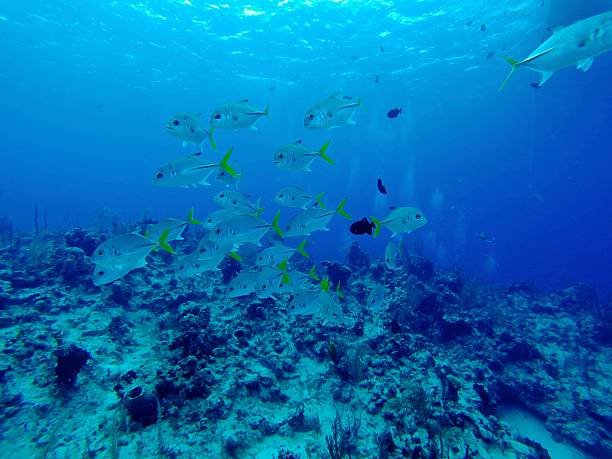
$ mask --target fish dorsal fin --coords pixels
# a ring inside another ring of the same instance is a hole
[[[551,26],[546,29],[552,34],[554,34],[558,32],[564,28],[564,26]]]
[[[237,102],[239,104],[244,104],[248,103],[248,99],[242,99]]]

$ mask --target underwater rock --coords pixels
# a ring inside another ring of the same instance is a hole
[[[225,434],[223,440],[224,448],[227,454],[231,457],[238,457],[239,450],[247,447],[245,437],[247,436],[242,432],[237,433],[232,431]]]
[[[227,285],[233,278],[235,278],[242,268],[240,262],[232,258],[226,257],[221,263],[219,267],[222,273],[222,278],[223,284]]]
[[[282,449],[278,451],[276,458],[277,459],[300,459],[299,455],[288,450]]]
[[[351,275],[351,270],[347,267],[337,262],[324,262],[321,264],[325,267],[330,280],[330,284],[334,287],[339,284],[341,287],[345,287],[349,278]]]
[[[181,349],[183,358],[189,355],[199,357],[203,357],[209,355],[211,347],[207,331],[211,317],[210,308],[206,306],[201,306],[194,302],[187,302],[180,306],[178,315],[179,331],[177,335],[170,344],[170,350]]]
[[[411,257],[408,266],[408,272],[416,276],[419,280],[423,281],[427,281],[431,279],[435,272],[434,266],[432,261],[428,259],[421,257]]]
[[[132,338],[134,324],[128,321],[125,317],[121,316],[114,316],[110,321],[107,327],[107,331],[113,342],[117,343],[123,346],[135,344]]]
[[[521,282],[519,283],[515,283],[510,285],[506,287],[505,292],[510,295],[513,294],[524,294],[528,295],[535,294],[536,290],[534,284],[530,282]]]
[[[359,244],[355,240],[351,245],[348,251],[347,258],[347,262],[351,270],[355,271],[363,269],[369,268],[370,264],[369,258],[364,251],[360,248]]]
[[[313,431],[317,432],[320,431],[320,424],[319,417],[315,415],[305,415],[304,405],[300,405],[295,413],[287,420],[287,424],[289,425],[294,432],[308,432]]]
[[[44,280],[41,276],[36,274],[32,272],[18,271],[14,271],[10,279],[11,286],[16,289],[31,289],[39,287],[45,284]]]
[[[523,340],[518,340],[520,341],[511,342],[506,349],[506,361],[509,362],[514,362],[512,363],[534,360],[542,357],[540,351],[532,344],[528,342]]]
[[[555,303],[558,304],[560,309],[569,312],[576,313],[587,310],[593,310],[596,306],[598,302],[596,293],[593,287],[585,284],[577,284],[564,289],[558,292],[554,292],[551,296],[556,299]]]
[[[69,345],[71,346],[61,348],[53,352],[57,358],[57,364],[55,368],[58,383],[65,385],[74,385],[78,374],[81,369],[92,356],[85,350],[73,344]]]
[[[85,254],[89,257],[93,254],[94,250],[102,243],[102,237],[96,231],[90,230],[86,230],[83,228],[79,227],[67,231],[64,235],[64,240],[67,247],[76,247],[82,249]]]
[[[125,306],[129,306],[134,293],[125,283],[113,283],[111,286],[112,292],[107,299],[119,305]]]
[[[473,330],[471,323],[464,318],[449,314],[445,314],[441,319],[439,325],[440,336],[443,341],[450,341],[463,336],[471,334]]]
[[[372,267],[371,268],[371,275],[373,279],[380,282],[385,274],[386,272],[386,268],[384,264],[380,263],[373,263]]]
[[[14,417],[20,410],[22,406],[23,400],[23,396],[20,394],[11,394],[3,391],[0,401],[0,419],[6,419]]]
[[[91,273],[94,265],[87,259],[83,250],[76,247],[65,247],[55,251],[53,258],[55,261],[56,270],[63,279],[67,285],[74,286],[81,284],[87,284],[91,282]]]
[[[142,424],[143,427],[156,423],[158,419],[158,401],[155,395],[146,391],[142,386],[136,386],[128,391],[125,395],[123,401],[125,407],[133,421]]]

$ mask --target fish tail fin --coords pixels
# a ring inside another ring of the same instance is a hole
[[[512,66],[512,67],[508,75],[499,88],[498,91],[499,92],[503,91],[511,77],[516,70],[519,64],[519,62],[509,57],[503,57],[503,58],[506,62]]]
[[[256,202],[255,205],[257,208],[255,212],[255,216],[258,217],[262,215],[264,213],[265,209],[265,208],[261,206],[261,197],[259,197]]]
[[[363,98],[359,94],[357,101],[357,105],[362,109],[365,111],[368,111],[367,107],[364,105]]]
[[[326,150],[327,150],[330,144],[331,140],[329,138],[326,143],[323,145],[319,151],[319,154],[321,158],[332,165],[336,165],[335,164],[331,158],[326,154]]]
[[[217,146],[215,141],[213,137],[213,132],[215,131],[215,127],[211,127],[211,128],[208,134],[208,138],[212,148],[215,152],[217,150]]]
[[[325,206],[322,201],[322,197],[324,196],[325,192],[323,192],[321,193],[315,197],[315,199],[320,208],[325,209]]]
[[[240,188],[238,187],[244,185],[244,169],[243,171],[242,169],[238,175],[238,179],[234,186],[235,186],[236,189]]]
[[[277,233],[281,238],[284,238],[284,236],[278,224],[280,217],[280,211],[277,211],[272,223],[272,226]]]
[[[373,216],[370,217],[372,221],[376,226],[375,225],[374,238],[376,238],[379,234],[380,230],[382,226],[382,222],[375,217]]]
[[[310,256],[304,249],[305,246],[307,242],[307,239],[304,239],[298,246],[296,249],[304,258],[309,259],[310,257]]]
[[[337,213],[350,220],[352,220],[352,217],[344,210],[347,200],[346,196],[340,203],[336,209],[336,213]]]
[[[341,286],[339,280],[336,286],[336,294],[339,299],[343,299],[344,297],[344,295],[341,290]]]
[[[228,256],[237,261],[240,262],[242,261],[242,257],[235,251],[232,251],[228,253]]]
[[[269,118],[269,107],[270,106],[266,105],[263,112],[263,116],[265,116]]]
[[[323,291],[327,293],[328,292],[329,292],[330,285],[330,281],[328,276],[326,275],[324,275],[320,282],[320,285]]]
[[[288,262],[287,258],[283,259],[278,265],[277,268],[283,273],[281,277],[281,282],[283,285],[287,285],[290,283],[290,279],[287,270],[287,266]]]
[[[162,249],[171,254],[174,254],[174,251],[170,245],[166,242],[170,232],[170,228],[167,228],[161,235],[158,241],[158,243]]]
[[[228,163],[229,160],[233,151],[233,147],[230,147],[230,148],[226,153],[219,163],[219,167],[222,169],[231,176],[235,178],[239,176],[238,175],[237,173]]]
[[[187,219],[188,223],[195,225],[202,225],[202,222],[194,218],[194,208],[192,207],[189,212],[188,217]]]
[[[310,278],[316,281],[319,281],[320,279],[318,275],[317,277],[315,266],[314,264],[310,269],[308,275]]]

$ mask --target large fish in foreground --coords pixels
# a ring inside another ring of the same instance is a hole
[[[512,70],[500,87],[499,91],[503,90],[513,73],[520,67],[526,67],[541,73],[541,81],[533,86],[540,87],[557,71],[574,65],[584,72],[588,71],[596,57],[612,49],[612,10],[604,13],[584,19],[565,27],[552,28],[552,36],[543,43],[524,59],[519,61],[509,58],[505,58],[512,66]]]

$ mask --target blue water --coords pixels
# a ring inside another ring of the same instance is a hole
[[[579,2],[538,0],[484,1],[230,1],[217,3],[200,1],[75,2],[59,1],[0,2],[0,126],[2,153],[0,213],[25,229],[32,229],[34,206],[47,210],[50,229],[90,224],[104,207],[126,219],[139,220],[147,209],[154,217],[184,216],[192,205],[200,216],[215,208],[210,198],[220,185],[194,190],[154,188],[150,179],[161,164],[192,152],[164,132],[164,125],[176,111],[202,112],[205,119],[213,108],[229,100],[248,99],[257,107],[270,106],[270,118],[258,121],[259,131],[218,131],[219,153],[206,152],[215,158],[232,146],[246,178],[242,189],[266,203],[282,185],[303,185],[313,192],[325,191],[330,206],[348,195],[348,210],[355,218],[385,214],[389,205],[421,207],[430,224],[405,238],[408,250],[432,257],[437,264],[496,281],[529,280],[548,287],[571,281],[594,282],[600,292],[612,292],[612,217],[612,158],[610,151],[612,120],[612,54],[600,56],[586,74],[571,68],[558,73],[539,91],[529,87],[539,77],[528,69],[517,72],[501,95],[496,90],[510,69],[500,56],[524,57],[547,37],[546,28],[612,9],[612,1]],[[362,97],[366,108],[354,117],[358,124],[329,131],[306,131],[301,122],[309,105],[337,91]],[[329,138],[336,167],[316,163],[312,173],[287,173],[272,166],[273,150],[297,139],[317,149]],[[347,221],[337,217],[328,232],[311,237],[311,251],[321,258],[341,258],[354,239],[371,253],[381,254],[389,235],[375,239],[350,235]],[[376,189],[376,178],[382,177],[390,193],[383,197]],[[386,112],[395,106],[404,108],[399,118],[387,119]],[[276,208],[268,203],[265,216],[271,220]],[[480,240],[480,232],[495,238],[494,244]],[[293,213],[283,209],[284,221]]]

